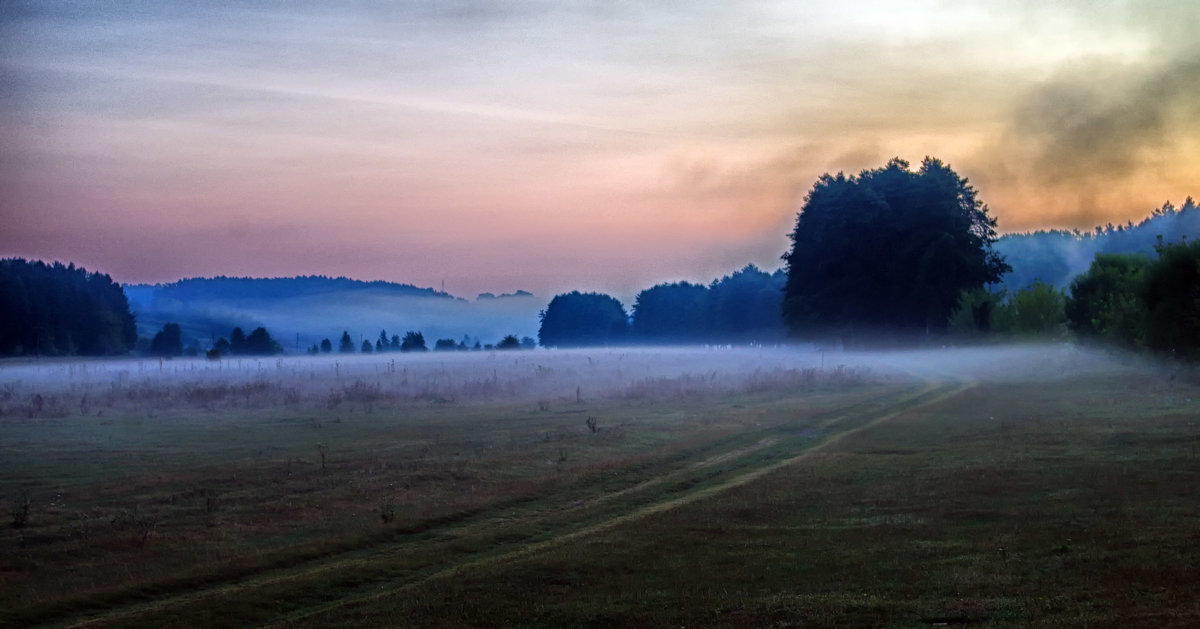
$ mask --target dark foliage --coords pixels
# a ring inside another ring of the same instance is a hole
[[[506,335],[500,342],[495,345],[495,349],[500,350],[517,350],[521,349],[521,343],[519,338],[514,335]]]
[[[422,352],[427,351],[426,341],[422,333],[414,331],[408,331],[403,338],[400,347],[400,352],[412,352],[417,351]]]
[[[710,316],[709,289],[703,285],[681,282],[672,284],[661,284],[642,291],[637,296],[634,304],[632,333],[634,338],[640,341],[668,343],[701,341],[710,335]]]
[[[1098,226],[1090,232],[1057,230],[1005,235],[997,240],[994,247],[1012,266],[1012,271],[1001,278],[1004,285],[1011,290],[1025,287],[1038,280],[1058,286],[1068,286],[1073,278],[1087,270],[1097,254],[1139,254],[1152,258],[1159,242],[1174,243],[1200,239],[1200,210],[1189,196],[1179,208],[1168,202],[1136,224],[1131,221],[1121,225]]]
[[[1074,280],[1065,308],[1070,327],[1083,338],[1095,338],[1130,347],[1141,347],[1178,358],[1200,359],[1200,241],[1175,243],[1162,243],[1157,246],[1157,259],[1151,260],[1139,255],[1098,254],[1088,271]]]
[[[1145,305],[1140,294],[1146,271],[1151,262],[1148,257],[1138,254],[1097,254],[1088,271],[1071,281],[1069,296],[1065,304],[1065,313],[1070,329],[1082,338],[1100,339],[1120,345],[1135,347],[1144,346]]]
[[[823,175],[809,192],[791,237],[794,246],[784,257],[789,269],[783,305],[784,320],[793,334],[808,336],[835,336],[852,343],[864,341],[870,335],[907,336],[943,330],[963,291],[998,281],[1009,268],[992,248],[996,224],[967,181],[937,159],[926,158],[917,172],[910,172],[908,162],[895,158],[881,169],[864,171],[857,176]]]
[[[628,338],[628,317],[621,303],[611,296],[597,293],[582,293],[575,291],[570,293],[557,295],[540,314],[539,343],[545,347],[571,347],[613,345],[625,342]]]
[[[242,353],[246,355],[257,355],[261,356],[278,354],[283,352],[282,346],[273,339],[264,327],[258,327],[249,334],[246,338]]]
[[[14,258],[0,260],[0,355],[110,355],[127,353],[133,348],[137,337],[135,321],[122,287],[105,274],[88,272],[82,267]]]
[[[230,353],[236,355],[242,355],[247,353],[247,343],[244,331],[239,327],[234,327],[230,336]]]
[[[354,345],[352,339],[347,331],[344,331],[339,342],[339,353],[354,353]]]
[[[658,285],[640,292],[634,305],[632,334],[634,340],[645,343],[734,342],[778,340],[785,335],[780,310],[786,276],[781,269],[770,275],[751,264],[706,286],[684,282]]]
[[[183,353],[183,348],[181,330],[179,325],[175,323],[167,323],[163,327],[153,338],[150,345],[150,354],[155,356],[168,357],[181,356]]]
[[[1150,349],[1180,357],[1200,358],[1200,240],[1187,243],[1165,244],[1158,248],[1159,257],[1146,270],[1141,294],[1146,310],[1145,341]]]

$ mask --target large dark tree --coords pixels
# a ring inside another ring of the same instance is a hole
[[[835,335],[853,344],[873,335],[909,335],[944,330],[961,292],[998,281],[1010,267],[990,248],[996,237],[994,222],[968,182],[939,160],[926,158],[917,172],[910,171],[908,162],[896,158],[880,169],[864,171],[857,176],[823,175],[809,193],[796,221],[791,250],[783,256],[789,269],[782,308],[785,320],[793,335]]]
[[[136,325],[123,289],[107,275],[100,273],[89,273],[82,267],[14,258],[0,260],[0,355],[98,355],[127,353],[136,342]]]
[[[709,289],[703,285],[681,282],[670,284],[661,284],[642,291],[637,295],[633,309],[634,313],[632,331],[634,338],[641,342],[662,343],[700,341],[709,336]]]
[[[540,314],[539,343],[545,347],[570,347],[618,344],[627,341],[628,318],[620,301],[608,295],[575,291],[570,293],[557,295]]]

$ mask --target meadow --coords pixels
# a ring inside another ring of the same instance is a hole
[[[549,351],[227,360],[11,361],[0,365],[0,501],[0,623],[12,626],[931,626],[1194,626],[1200,619],[1200,495],[1200,383],[1192,370],[1065,345],[858,354],[805,348],[718,348]]]

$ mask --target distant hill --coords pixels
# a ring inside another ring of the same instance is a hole
[[[1013,271],[1003,277],[1002,283],[1010,290],[1021,289],[1039,280],[1065,290],[1075,276],[1087,270],[1096,253],[1140,253],[1153,257],[1160,236],[1163,242],[1179,242],[1183,240],[1200,238],[1200,210],[1189,196],[1181,207],[1168,203],[1153,211],[1147,218],[1136,224],[1131,221],[1123,225],[1106,225],[1089,232],[1058,230],[1006,235],[998,239],[993,247],[1005,256]]]
[[[343,277],[303,276],[288,278],[192,278],[160,285],[126,285],[125,291],[138,322],[139,335],[150,336],[166,322],[178,322],[184,330],[185,344],[193,340],[205,347],[214,338],[227,336],[235,325],[247,330],[263,325],[291,353],[330,337],[335,343],[345,329],[356,339],[377,339],[381,330],[402,336],[408,330],[421,331],[430,342],[438,338],[477,339],[486,344],[497,342],[505,335],[536,336],[538,312],[545,304],[524,290],[501,298],[482,296],[472,302],[441,291],[401,283],[356,280]]]
[[[324,276],[301,276],[286,278],[261,278],[216,276],[212,278],[190,278],[167,284],[147,285],[126,285],[126,291],[148,292],[157,298],[183,300],[220,299],[234,301],[251,301],[289,299],[334,294],[349,294],[357,292],[374,292],[399,296],[435,297],[454,299],[452,295],[429,288],[422,288],[407,284],[382,281],[364,281],[342,277],[332,278]]]

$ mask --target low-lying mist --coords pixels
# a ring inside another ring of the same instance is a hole
[[[127,290],[142,336],[150,336],[166,322],[179,323],[184,331],[185,345],[195,339],[206,349],[216,337],[227,337],[235,326],[247,331],[263,325],[288,353],[299,353],[327,337],[336,345],[344,330],[350,334],[357,350],[363,340],[375,341],[383,329],[390,335],[404,335],[407,330],[422,332],[430,347],[438,339],[447,338],[459,341],[466,337],[486,344],[499,342],[506,335],[536,337],[539,313],[546,301],[527,294],[471,300],[440,296],[398,294],[393,290],[371,287],[350,291],[274,296],[257,299],[211,296],[191,296],[186,300],[158,294],[154,287],[134,287]]]
[[[898,379],[985,381],[1036,381],[1087,374],[1121,373],[1144,366],[1141,360],[1065,344],[870,352],[824,350],[814,346],[657,348],[631,348],[368,355],[289,356],[276,358],[9,361],[0,364],[0,418],[17,421],[151,409],[165,413],[195,409],[216,412],[241,408],[292,407],[372,412],[411,405],[494,404],[535,404],[539,409],[601,398],[626,400],[633,404],[663,399],[718,399],[722,396],[771,391],[791,392],[876,384]]]

